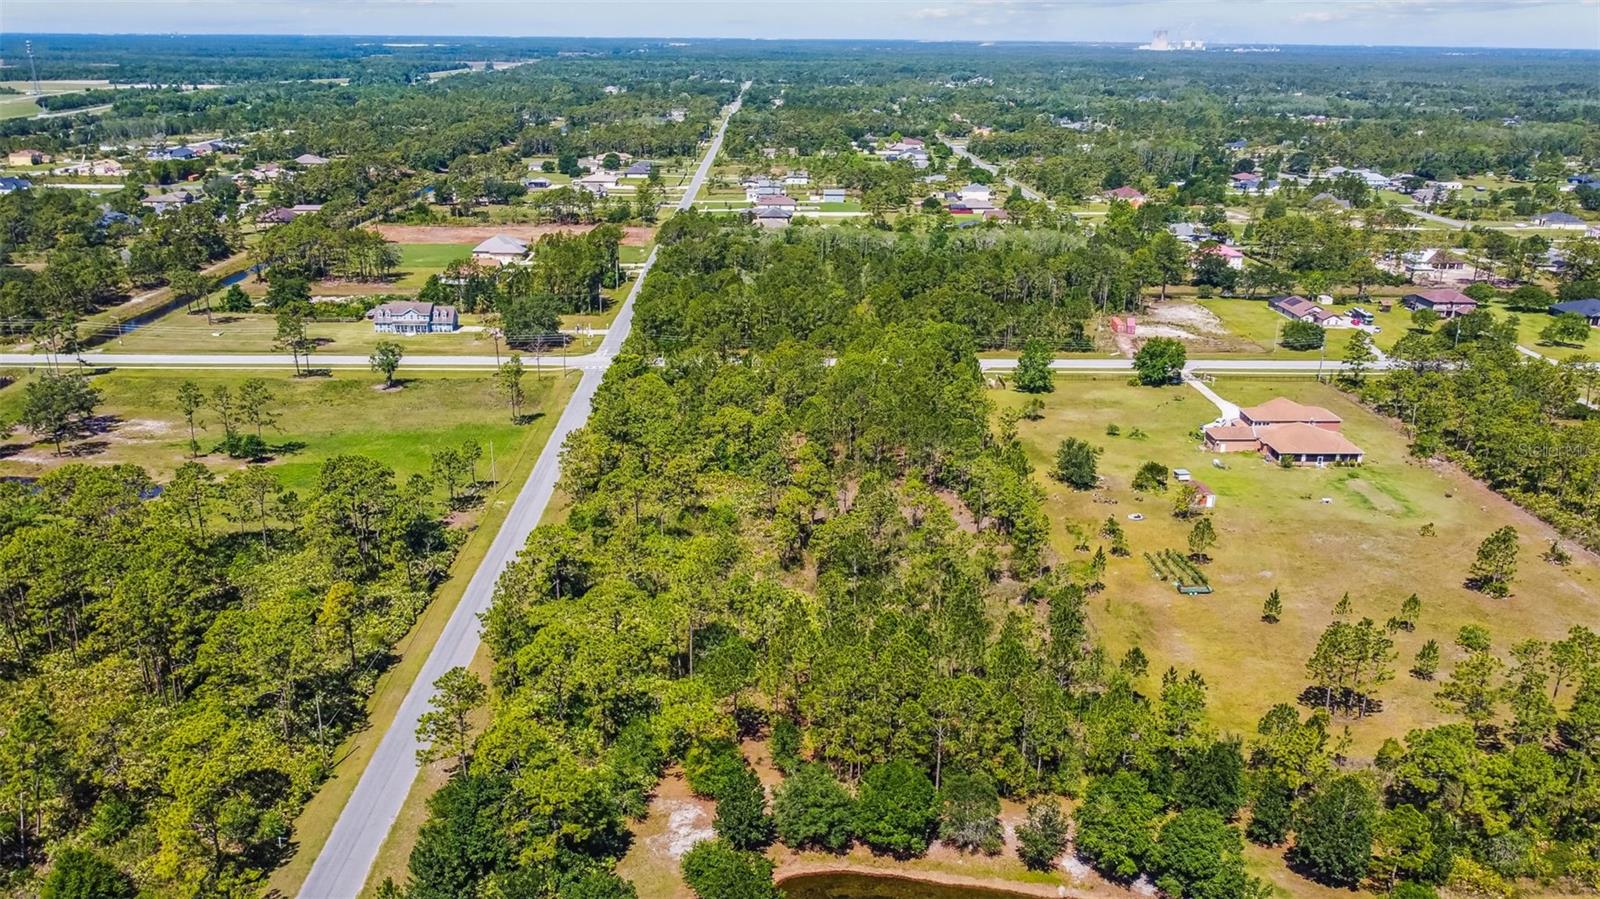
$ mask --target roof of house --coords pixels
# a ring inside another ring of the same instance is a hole
[[[1240,172],[1232,175],[1232,180],[1236,182],[1255,181],[1259,181],[1262,177],[1260,174],[1252,172]]]
[[[456,307],[419,301],[392,301],[377,305],[367,313],[368,317],[377,317],[381,314],[390,317],[394,317],[411,313],[434,320],[449,320],[455,318]]]
[[[526,243],[516,238],[501,234],[492,236],[473,248],[473,253],[478,253],[494,255],[521,255],[527,252],[528,247]]]
[[[1455,289],[1440,288],[1435,289],[1416,291],[1406,294],[1404,298],[1409,299],[1414,297],[1423,300],[1432,305],[1446,304],[1453,305],[1460,305],[1474,308],[1478,305],[1476,300]]]
[[[295,158],[295,162],[302,165],[317,165],[329,162],[327,158],[311,153],[305,153]]]
[[[1465,260],[1444,249],[1428,249],[1422,251],[1415,256],[1416,263],[1436,266],[1447,265],[1465,265]]]
[[[1559,211],[1551,211],[1539,215],[1535,217],[1537,220],[1548,223],[1575,224],[1582,224],[1584,220],[1577,216],[1570,213]]]
[[[780,194],[760,196],[755,201],[755,205],[764,207],[783,206],[793,206],[797,204],[793,198]]]
[[[987,185],[975,183],[969,183],[960,188],[958,193],[966,193],[970,192],[987,194],[991,192],[991,188]]]
[[[1250,426],[1236,422],[1210,427],[1205,429],[1206,436],[1217,441],[1252,441],[1256,439],[1255,432]]]
[[[1273,308],[1297,317],[1310,315],[1320,309],[1315,302],[1299,295],[1288,295],[1271,298],[1269,305]]]
[[[1589,318],[1600,317],[1600,298],[1586,298],[1558,303],[1551,306],[1550,310],[1553,314],[1572,313],[1577,313]]]
[[[1307,455],[1361,455],[1363,451],[1341,433],[1314,425],[1297,422],[1270,425],[1258,429],[1258,436],[1262,443],[1278,454]]]
[[[1295,422],[1310,422],[1339,423],[1343,420],[1337,415],[1322,407],[1303,404],[1284,397],[1277,397],[1255,406],[1241,408],[1241,413],[1255,423],[1264,424]]]
[[[12,177],[0,177],[0,189],[9,191],[26,189],[31,186],[31,182],[25,179]]]
[[[654,167],[653,162],[647,161],[639,161],[631,164],[626,170],[625,174],[630,175],[649,175]]]
[[[1202,247],[1198,252],[1210,253],[1218,255],[1224,258],[1243,258],[1244,254],[1236,248],[1231,246],[1220,244],[1207,247]]]
[[[1125,199],[1142,199],[1144,196],[1142,192],[1130,186],[1123,186],[1105,192],[1105,196],[1114,198]]]
[[[793,213],[787,209],[775,206],[762,206],[755,213],[755,218],[774,219],[788,219],[792,217]]]
[[[141,202],[145,204],[161,204],[188,203],[194,201],[194,196],[186,191],[179,191],[168,193],[160,194],[144,198]]]

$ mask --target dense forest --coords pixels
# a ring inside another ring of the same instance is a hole
[[[67,464],[32,484],[0,482],[0,707],[7,709],[0,730],[0,872],[8,886],[21,883],[51,853],[57,878],[69,882],[109,864],[115,873],[97,896],[132,896],[135,882],[153,894],[176,896],[255,896],[262,876],[282,858],[296,811],[328,773],[337,744],[364,721],[364,699],[449,564],[462,534],[444,527],[445,506],[424,478],[401,483],[388,467],[359,455],[328,459],[307,492],[286,491],[271,468],[254,466],[223,474],[194,461],[161,486],[135,465]],[[271,404],[247,403],[243,389],[229,402],[241,430],[250,430],[245,407],[272,415]]]
[[[663,234],[660,280],[647,287],[635,347],[668,353],[660,368],[626,356],[608,371],[589,424],[566,444],[563,485],[574,501],[566,523],[541,526],[501,582],[484,628],[494,656],[490,725],[474,743],[465,729],[429,728],[438,754],[455,760],[455,776],[433,799],[404,885],[388,884],[386,894],[436,898],[481,893],[626,897],[636,893],[610,870],[628,844],[627,827],[667,764],[681,764],[694,793],[715,801],[717,838],[686,855],[683,874],[702,899],[772,896],[767,843],[840,851],[856,842],[897,857],[919,856],[937,839],[974,852],[996,844],[998,796],[1030,801],[1026,856],[1047,866],[1065,843],[1065,818],[1055,796],[1076,797],[1076,853],[1114,882],[1146,875],[1170,896],[1266,896],[1267,888],[1244,870],[1242,841],[1288,846],[1295,869],[1321,882],[1432,896],[1434,883],[1497,894],[1518,878],[1593,880],[1597,870],[1596,765],[1600,763],[1600,637],[1580,627],[1562,641],[1496,648],[1491,632],[1466,627],[1440,673],[1439,698],[1454,720],[1387,743],[1369,766],[1347,759],[1327,708],[1297,709],[1292,686],[1250,735],[1226,735],[1207,722],[1207,684],[1191,671],[1148,672],[1143,652],[1109,658],[1089,629],[1085,603],[1102,601],[1104,557],[1119,541],[1103,530],[1096,555],[1064,561],[1047,547],[1036,475],[1019,447],[1016,417],[995,415],[984,393],[968,331],[954,322],[889,317],[870,330],[825,312],[798,322],[755,316],[763,328],[742,332],[695,325],[669,339],[644,321],[650,304],[701,291],[729,253],[753,285],[792,264],[815,266],[822,238],[751,247],[743,231],[685,219]],[[1306,673],[1327,694],[1361,706],[1365,692],[1395,673],[1383,628],[1337,609]],[[736,743],[764,736],[785,779],[769,803]],[[484,703],[481,686],[447,689],[440,718]]]

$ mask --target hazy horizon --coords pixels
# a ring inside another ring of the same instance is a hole
[[[277,3],[181,0],[9,0],[3,28],[11,34],[195,34],[252,36],[656,39],[899,40],[933,42],[1143,43],[1159,28],[1175,40],[1200,40],[1212,44],[1252,44],[1577,50],[1600,50],[1600,2],[1589,0],[1251,0],[1225,4],[1177,0],[896,0],[742,3],[702,0],[675,3],[614,0],[581,4],[522,3],[491,0],[287,0]]]

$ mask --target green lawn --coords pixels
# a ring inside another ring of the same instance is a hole
[[[439,273],[451,262],[470,257],[472,244],[400,244],[402,274],[394,284],[396,288],[408,290],[420,289],[431,275]]]
[[[274,316],[263,312],[235,314],[214,313],[209,324],[204,314],[179,309],[135,331],[99,344],[95,349],[110,353],[275,353],[276,323]],[[408,336],[377,333],[368,321],[312,322],[307,324],[308,335],[319,343],[311,361],[316,364],[316,353],[368,355],[380,340],[399,342],[410,360],[433,355],[488,355],[497,350],[491,335],[482,330],[466,330],[478,322],[470,315],[464,320],[464,328],[455,332]],[[588,353],[598,341],[581,337],[560,350],[550,350],[551,355]]]
[[[1215,408],[1192,388],[1142,389],[1110,377],[1059,379],[1042,421],[1020,423],[1023,442],[1045,488],[1055,547],[1069,567],[1083,564],[1089,557],[1073,552],[1068,524],[1081,525],[1093,535],[1108,515],[1114,515],[1127,531],[1132,557],[1111,560],[1104,591],[1090,601],[1097,634],[1116,655],[1137,644],[1151,657],[1150,690],[1169,665],[1199,670],[1209,684],[1212,719],[1229,732],[1251,733],[1260,715],[1276,702],[1291,702],[1307,684],[1303,666],[1342,592],[1350,591],[1356,613],[1384,622],[1414,590],[1425,604],[1417,631],[1397,634],[1396,678],[1378,689],[1384,711],[1352,723],[1353,755],[1369,756],[1385,738],[1446,719],[1431,701],[1435,687],[1405,674],[1420,643],[1434,637],[1445,647],[1445,671],[1457,656],[1450,643],[1459,626],[1473,621],[1490,627],[1501,650],[1525,637],[1557,638],[1575,623],[1600,621],[1600,563],[1583,552],[1565,569],[1538,559],[1554,535],[1548,528],[1453,469],[1422,464],[1408,458],[1406,440],[1389,422],[1365,411],[1334,388],[1309,380],[1219,379],[1215,389],[1226,398],[1247,405],[1279,395],[1328,407],[1345,419],[1344,433],[1369,453],[1361,468],[1281,470],[1252,454],[1216,455],[1203,451],[1194,430],[1217,415]],[[1171,517],[1172,497],[1135,494],[1129,485],[1134,471],[1147,460],[1190,469],[1219,495],[1213,521],[1220,538],[1206,571],[1217,592],[1207,597],[1182,597],[1151,573],[1141,554],[1169,548],[1186,552],[1187,524]],[[1513,524],[1522,536],[1518,578],[1512,598],[1495,601],[1461,585],[1478,542],[1502,524]],[[1044,477],[1057,444],[1070,435],[1104,448],[1099,465],[1107,486],[1099,493],[1072,491]],[[1285,610],[1281,624],[1260,621],[1261,603],[1273,588],[1281,589]],[[1144,439],[1105,436],[1110,423],[1147,433]],[[1021,406],[1025,395],[1010,391],[992,393],[1001,407]],[[1420,536],[1429,523],[1436,535]]]
[[[378,377],[367,373],[340,373],[333,377],[300,379],[271,373],[255,375],[270,382],[279,424],[263,432],[266,442],[279,450],[271,464],[288,486],[302,490],[311,484],[321,463],[331,456],[350,452],[370,456],[394,467],[402,479],[429,470],[428,453],[474,439],[484,446],[486,470],[492,445],[502,477],[510,470],[529,425],[513,425],[505,405],[495,393],[488,373],[430,373],[405,380],[404,390],[374,391]],[[188,458],[188,430],[175,401],[179,383],[191,379],[209,395],[218,385],[235,389],[250,374],[195,371],[118,370],[93,378],[103,397],[99,412],[110,420],[105,431],[77,444],[77,456],[55,456],[53,447],[22,430],[0,445],[0,475],[34,476],[70,461],[140,464],[162,479]],[[530,375],[525,382],[533,410],[545,416],[556,414],[570,389],[569,381],[554,373],[544,376]],[[216,414],[208,408],[198,416],[204,428],[197,434],[204,453],[220,441],[222,433]],[[0,419],[14,420],[20,408],[23,383],[0,390]],[[243,464],[214,453],[200,460],[217,469],[230,469]]]

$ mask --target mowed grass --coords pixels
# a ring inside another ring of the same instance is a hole
[[[1328,407],[1345,419],[1344,432],[1369,454],[1360,468],[1282,470],[1252,454],[1217,455],[1204,451],[1194,431],[1218,411],[1193,388],[1133,388],[1120,379],[1063,378],[1046,398],[1046,418],[1019,427],[1046,494],[1054,545],[1064,563],[1081,566],[1089,556],[1074,552],[1068,525],[1079,525],[1095,536],[1106,516],[1115,516],[1126,531],[1133,556],[1110,561],[1105,590],[1090,599],[1091,616],[1101,641],[1117,656],[1136,644],[1152,659],[1146,688],[1153,692],[1167,666],[1200,671],[1210,686],[1211,719],[1225,731],[1251,734],[1261,714],[1277,702],[1293,702],[1308,683],[1303,667],[1342,593],[1350,592],[1355,615],[1386,621],[1410,592],[1420,594],[1424,608],[1415,633],[1396,633],[1395,679],[1376,690],[1385,709],[1351,725],[1353,755],[1370,756],[1385,738],[1450,719],[1433,704],[1436,686],[1406,674],[1416,650],[1431,637],[1444,647],[1443,675],[1459,656],[1451,643],[1460,626],[1474,622],[1489,627],[1501,652],[1523,638],[1559,639],[1572,624],[1600,622],[1600,563],[1583,551],[1564,569],[1538,558],[1554,537],[1553,531],[1453,468],[1413,461],[1402,433],[1335,390],[1311,380],[1220,379],[1215,388],[1226,398],[1248,406],[1279,395]],[[1171,548],[1186,553],[1189,524],[1171,516],[1173,495],[1135,494],[1129,483],[1138,466],[1152,460],[1171,467],[1187,467],[1219,494],[1213,520],[1220,539],[1205,570],[1217,592],[1205,597],[1180,597],[1170,584],[1155,579],[1141,555]],[[1516,527],[1522,539],[1514,596],[1501,601],[1465,589],[1463,582],[1479,541],[1505,523]],[[1078,493],[1046,477],[1057,444],[1068,435],[1100,446],[1104,490]],[[1274,587],[1281,591],[1285,611],[1279,624],[1260,621],[1261,604]],[[993,393],[1000,407],[1019,407],[1027,397],[1012,391]],[[1110,423],[1118,424],[1124,436],[1105,435]],[[1148,435],[1141,440],[1125,436],[1136,427]]]
[[[540,426],[540,417],[531,425],[513,424],[487,373],[434,373],[407,379],[403,390],[383,391],[372,389],[381,381],[377,375],[341,372],[332,377],[297,379],[281,373],[259,373],[272,388],[278,423],[262,435],[275,452],[271,465],[286,486],[303,492],[312,485],[323,461],[347,452],[369,456],[394,468],[400,479],[429,472],[429,454],[475,439],[485,450],[480,475],[488,477],[491,447],[500,477],[511,471],[529,428]],[[52,445],[22,430],[0,445],[0,475],[36,476],[70,461],[139,464],[163,480],[189,458],[188,431],[175,399],[180,383],[190,379],[209,396],[219,386],[235,390],[251,374],[234,372],[118,370],[92,378],[104,397],[98,411],[109,419],[106,430],[76,444],[77,455],[56,456]],[[565,402],[573,378],[552,374],[525,378],[531,410],[552,420]],[[244,464],[212,450],[223,438],[216,413],[208,408],[199,413],[202,462],[222,472]],[[0,419],[16,420],[26,379],[0,391]]]
[[[264,312],[234,314],[214,313],[209,324],[204,313],[192,313],[180,308],[137,330],[99,343],[95,349],[109,353],[276,353],[276,317]],[[318,354],[369,355],[379,342],[399,342],[406,354],[401,370],[403,376],[407,363],[419,363],[428,355],[493,355],[497,347],[488,331],[462,329],[454,332],[419,335],[395,335],[376,332],[370,322],[364,321],[314,321],[307,324],[307,334],[318,343],[310,362],[315,367]],[[547,354],[589,353],[598,341],[579,337],[563,348],[547,350]],[[470,316],[464,319],[469,326],[477,322]],[[503,355],[508,353],[502,340],[499,349]]]
[[[403,291],[417,290],[423,287],[430,276],[439,273],[451,263],[471,256],[472,244],[401,244],[400,248],[401,258],[400,266],[401,274],[392,286]]]

